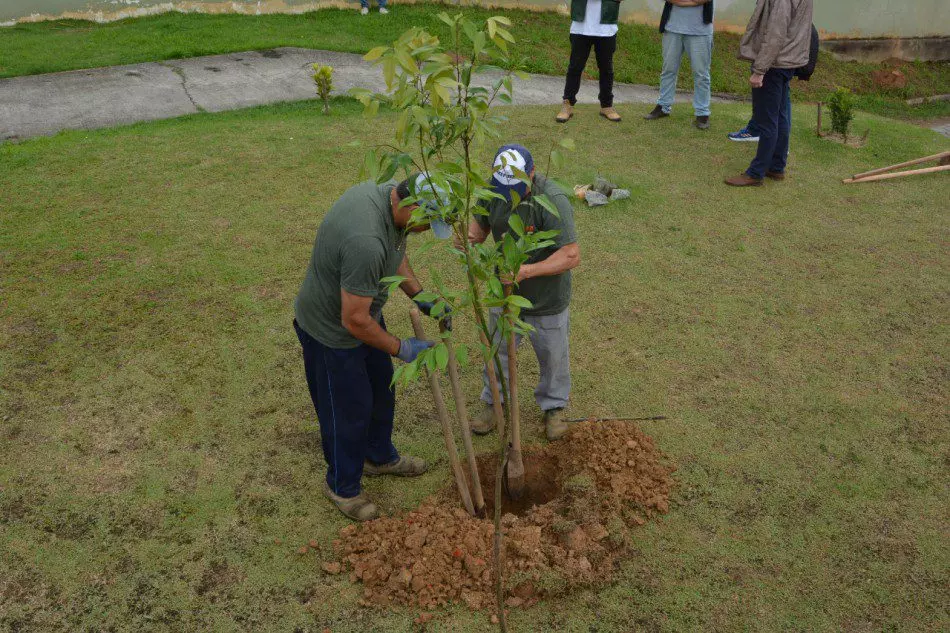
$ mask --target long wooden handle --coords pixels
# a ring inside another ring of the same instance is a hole
[[[950,151],[945,151],[934,155],[921,158],[885,167],[854,175],[851,179],[857,180],[888,172],[905,167],[941,159],[946,157],[950,157]]]
[[[496,425],[499,435],[503,437],[505,433],[505,421],[501,394],[494,362],[494,356],[490,356],[485,368],[489,379],[489,386],[493,404],[492,404]],[[491,346],[484,333],[480,330],[480,336],[482,344],[487,348],[491,350]]]
[[[512,328],[508,342],[508,382],[509,402],[511,426],[512,448],[520,452],[521,446],[519,404],[518,395],[517,350],[517,338],[516,334]],[[507,298],[512,292],[512,286],[508,283],[503,290]],[[507,303],[504,311],[509,312]]]
[[[892,173],[882,173],[875,175],[859,178],[844,179],[843,183],[847,184],[871,182],[899,178],[908,176],[942,172],[950,170],[950,165],[943,165],[939,166]]]
[[[462,435],[462,440],[468,463],[473,492],[475,510],[480,514],[484,508],[485,504],[472,438],[470,423],[460,380],[457,361],[453,343],[451,338],[446,338],[444,342],[448,352],[448,372],[451,386],[456,404],[456,411]]]
[[[461,467],[449,419],[449,415],[445,405],[440,386],[438,370],[428,371],[428,378],[440,423],[451,467],[464,507],[471,515],[475,515],[472,499]],[[424,341],[425,337],[421,321],[419,309],[414,308],[409,312],[416,338]]]

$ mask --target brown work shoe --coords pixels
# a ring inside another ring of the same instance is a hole
[[[781,172],[767,171],[765,176],[776,181],[783,181],[786,177],[785,172]]]
[[[569,100],[565,99],[563,102],[562,107],[560,111],[556,117],[556,122],[564,123],[571,119],[573,115],[573,106]]]
[[[563,409],[552,409],[544,412],[543,420],[546,428],[546,435],[549,441],[555,441],[563,437],[569,428],[569,424],[564,415]]]
[[[422,458],[410,456],[401,456],[395,461],[388,464],[377,465],[368,461],[364,461],[363,474],[369,476],[377,476],[388,475],[413,477],[421,475],[427,471],[427,464]]]
[[[482,410],[476,419],[471,422],[471,431],[478,435],[485,435],[493,431],[496,426],[496,421],[493,406],[488,404],[483,404]]]
[[[379,512],[377,506],[370,501],[362,494],[348,498],[341,497],[332,492],[325,480],[322,488],[324,493],[344,515],[353,520],[362,522],[372,520],[379,517]]]
[[[725,184],[736,187],[757,186],[761,186],[763,181],[760,179],[753,178],[745,173],[741,173],[741,174],[725,180]]]
[[[600,116],[601,116],[612,122],[619,122],[622,120],[620,115],[616,111],[613,107],[602,107],[600,110]]]

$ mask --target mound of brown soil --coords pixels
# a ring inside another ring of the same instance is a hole
[[[597,423],[587,422],[576,425],[564,440],[525,455],[526,487],[524,496],[517,503],[507,498],[503,502],[504,549],[502,561],[506,574],[509,607],[531,604],[542,594],[608,580],[626,550],[627,528],[642,524],[656,512],[667,512],[674,468],[665,464],[653,441],[632,424],[620,422]],[[494,571],[492,563],[493,522],[469,516],[450,495],[440,499],[433,499],[405,516],[385,518],[344,528],[335,544],[342,566],[323,566],[330,573],[349,571],[351,580],[363,583],[365,604],[407,604],[427,608],[459,601],[476,610],[494,605]],[[488,455],[479,462],[486,499],[493,502],[494,458]]]

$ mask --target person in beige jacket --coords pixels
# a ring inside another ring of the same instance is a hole
[[[765,177],[780,181],[784,179],[790,132],[790,116],[785,106],[794,71],[808,64],[812,28],[813,0],[757,0],[756,6],[740,44],[739,58],[753,62],[750,79],[753,98],[753,121],[760,134],[757,153],[746,172],[724,181],[731,186],[752,186],[761,185]]]

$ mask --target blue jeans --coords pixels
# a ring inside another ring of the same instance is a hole
[[[762,179],[767,171],[784,173],[788,154],[790,127],[790,114],[786,104],[789,98],[790,83],[794,70],[772,68],[765,74],[762,88],[753,88],[753,119],[759,138],[756,155],[745,174],[753,178]]]
[[[693,108],[696,116],[710,116],[711,84],[710,68],[713,43],[713,37],[705,35],[687,35],[665,32],[662,39],[663,67],[660,80],[660,92],[658,103],[666,114],[670,112],[674,102],[678,73],[684,51],[689,56],[694,78],[694,87]]]
[[[336,349],[325,346],[300,328],[294,319],[294,328],[302,347],[306,379],[310,393],[319,421],[323,453],[328,466],[326,481],[332,491],[343,498],[359,495],[364,459],[376,464],[390,463],[398,459],[399,455],[391,440],[394,419],[395,391],[391,384],[393,369],[390,355],[364,344],[354,349]]]
[[[387,0],[377,0],[379,8],[385,8],[387,5]],[[361,7],[365,8],[369,8],[369,4],[368,0],[360,0]]]

